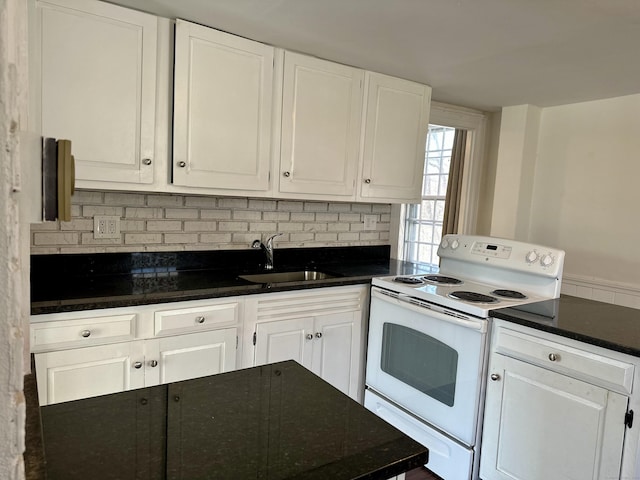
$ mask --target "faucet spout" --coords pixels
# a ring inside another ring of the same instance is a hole
[[[267,238],[266,243],[260,243],[260,248],[264,251],[266,259],[265,266],[265,270],[273,270],[274,266],[274,258],[273,254],[274,250],[274,239],[279,236],[283,235],[283,233],[277,233],[272,235]]]

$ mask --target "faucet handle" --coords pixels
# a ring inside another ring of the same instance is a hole
[[[253,241],[250,248],[257,249],[261,248],[261,240],[259,239],[257,239]]]

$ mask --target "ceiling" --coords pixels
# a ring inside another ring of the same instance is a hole
[[[273,45],[310,54],[327,59],[432,85],[433,100],[490,111],[509,105],[532,104],[543,107],[640,93],[640,0],[179,0],[111,0],[116,3],[172,18],[181,18]]]

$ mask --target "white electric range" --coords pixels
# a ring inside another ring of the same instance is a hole
[[[558,249],[505,239],[465,235],[446,235],[438,248],[440,263],[439,274],[374,278],[372,285],[366,378],[365,406],[429,448],[430,458],[427,467],[446,480],[466,480],[478,478],[480,434],[486,371],[490,311],[498,308],[518,306],[559,297],[565,253]]]

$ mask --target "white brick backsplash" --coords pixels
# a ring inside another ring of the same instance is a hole
[[[135,194],[121,193],[112,193],[108,192],[104,194],[104,203],[108,205],[135,206],[145,206],[145,200],[144,196],[139,195]]]
[[[86,205],[81,208],[83,218],[84,217],[94,218],[92,216],[99,215],[122,216],[124,210],[122,207],[102,206]]]
[[[213,243],[214,244],[226,244],[231,243],[232,239],[232,235],[229,233],[209,233],[205,234],[200,234],[200,242],[209,244]]]
[[[254,239],[264,239],[269,235],[280,231],[285,234],[276,240],[276,248],[387,244],[389,237],[390,205],[311,201],[252,199],[241,197],[215,197],[150,193],[130,193],[81,190],[72,197],[71,222],[48,222],[31,225],[31,253],[36,254],[128,252],[233,249],[248,249]],[[121,218],[121,237],[114,239],[93,239],[93,219],[94,215],[114,215]],[[362,214],[380,214],[375,232],[364,232]]]
[[[201,219],[230,220],[232,215],[232,210],[225,210],[217,209],[215,210],[201,210],[200,215]]]
[[[237,210],[232,212],[232,218],[235,220],[246,220],[250,221],[261,220],[262,214],[260,211],[242,210]]]
[[[291,213],[290,218],[291,222],[313,222],[316,218],[317,214],[313,213]]]
[[[212,221],[184,221],[184,231],[189,232],[211,232],[217,230],[217,223]]]
[[[306,211],[319,212],[326,212],[328,209],[328,205],[327,203],[319,202],[305,202],[304,205],[304,210]]]
[[[182,221],[168,220],[165,221],[161,220],[147,220],[146,225],[147,231],[153,232],[157,232],[172,231],[170,232],[178,231],[182,231]]]
[[[167,207],[178,207],[184,205],[184,197],[177,195],[147,195],[147,199],[146,203],[148,206]]]
[[[193,196],[190,196],[185,198],[185,206],[190,207],[211,208],[215,208],[217,205],[217,198],[215,197]]]
[[[79,244],[79,237],[78,233],[74,232],[66,232],[62,233],[58,232],[48,232],[38,233],[36,232],[33,236],[33,241],[34,245],[64,245]]]
[[[277,209],[277,201],[271,200],[267,200],[249,199],[249,208],[253,210],[259,210],[263,212],[268,211],[272,211]]]
[[[198,234],[192,233],[164,233],[164,244],[194,244],[198,242]]]
[[[226,222],[219,222],[218,227],[218,231],[235,232],[241,232],[248,231],[248,223],[246,222],[224,221]]]
[[[354,213],[340,213],[339,216],[339,221],[342,222],[360,222],[361,220],[361,215],[358,213],[352,214]]]
[[[248,205],[248,199],[244,198],[218,198],[218,206],[222,208],[241,209],[246,209]]]
[[[166,208],[165,211],[165,218],[178,219],[195,219],[199,218],[199,210],[191,208],[173,209],[175,208]]]
[[[164,214],[164,210],[161,208],[143,208],[145,207],[137,208],[129,208],[129,207],[125,209],[125,218],[139,218],[158,219],[163,218]]]
[[[249,230],[253,232],[276,232],[277,228],[277,223],[273,222],[251,222],[249,226]]]
[[[303,211],[304,204],[303,202],[287,201],[279,201],[277,207],[278,210],[282,211],[295,212],[299,212]]]

